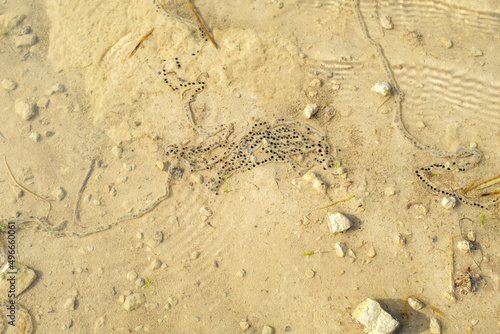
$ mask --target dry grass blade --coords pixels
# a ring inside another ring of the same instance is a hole
[[[204,31],[207,35],[211,42],[217,50],[219,48],[217,44],[208,30],[205,25],[203,21],[197,12],[190,0],[186,0],[190,8],[195,15],[196,18],[198,22]]]

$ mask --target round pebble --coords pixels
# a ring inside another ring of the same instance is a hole
[[[35,116],[35,107],[33,103],[26,102],[24,99],[17,99],[15,102],[14,109],[15,107],[15,112],[24,120],[28,120]]]
[[[137,279],[138,275],[135,271],[129,271],[126,276],[128,281],[135,281],[133,280]]]
[[[415,298],[411,297],[407,299],[407,301],[410,306],[415,310],[420,310],[426,306],[419,300]]]
[[[246,271],[243,269],[241,269],[236,272],[236,276],[240,277],[244,277],[246,275]]]
[[[311,269],[307,269],[309,270],[306,270],[305,274],[308,279],[309,277],[309,279],[314,277],[316,273],[316,272]]]
[[[391,85],[389,83],[385,82],[381,82],[374,84],[374,85],[371,89],[372,91],[381,96],[387,96],[391,95],[392,89]]]
[[[156,259],[151,262],[150,268],[154,270],[155,269],[157,269],[161,267],[162,263],[159,259]]]
[[[4,90],[11,91],[17,88],[17,83],[9,79],[3,79],[1,83],[1,84]]]
[[[117,146],[113,146],[111,150],[112,154],[118,158],[121,158],[123,151],[123,149],[121,147]]]
[[[55,189],[53,193],[57,200],[61,201],[65,198],[66,194],[66,191],[61,187],[59,187]]]
[[[444,208],[449,210],[454,208],[456,204],[457,201],[455,197],[449,196],[450,197],[445,197],[443,198],[441,203]]]

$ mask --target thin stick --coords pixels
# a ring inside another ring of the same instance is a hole
[[[356,195],[352,195],[350,196],[349,196],[343,199],[338,200],[332,203],[322,207],[318,208],[319,209],[324,209],[339,203],[348,201],[349,200],[355,197],[356,197]]]
[[[129,58],[133,56],[136,52],[144,40],[150,35],[151,35],[154,30],[154,28],[153,28],[139,40],[139,42],[129,56]]]
[[[51,203],[49,202],[53,201],[38,195],[32,191],[22,185],[17,181],[12,172],[8,163],[7,162],[6,156],[4,156],[4,162],[7,170],[12,180],[15,184],[18,187],[27,193],[40,200],[47,203],[49,207],[46,217],[47,220],[51,210]]]
[[[466,193],[477,188],[479,189],[483,189],[500,182],[500,174],[496,176],[480,183],[474,186],[470,186],[463,192]]]
[[[91,162],[90,166],[84,178],[81,186],[78,192],[77,197],[75,204],[74,211],[74,217],[78,222],[82,222],[81,221],[79,213],[79,204],[87,183],[93,171],[95,164],[95,159],[92,159]]]
[[[196,18],[198,22],[216,49],[220,48],[214,40],[201,18],[192,4],[190,0],[186,0],[189,6],[195,15]]]

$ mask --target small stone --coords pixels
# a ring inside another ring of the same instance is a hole
[[[59,187],[55,189],[53,193],[54,197],[58,200],[61,201],[65,198],[66,194],[66,191],[61,187]]]
[[[358,305],[353,312],[352,317],[364,327],[366,331],[373,333],[380,334],[391,334],[395,332],[399,325],[399,322],[395,320],[392,316],[383,309],[377,301],[368,298]]]
[[[472,47],[470,51],[472,55],[472,56],[477,57],[483,56],[483,52],[479,48],[473,47]]]
[[[391,85],[389,83],[385,82],[381,82],[374,84],[374,85],[371,89],[372,91],[381,96],[387,96],[391,95],[392,89]]]
[[[453,45],[453,42],[451,40],[444,38],[440,38],[440,41],[446,49],[450,49]]]
[[[200,208],[200,216],[202,220],[202,221],[206,221],[208,218],[212,216],[212,211],[205,206],[204,206]]]
[[[246,271],[243,269],[241,269],[236,272],[236,276],[240,277],[241,278],[246,276]]]
[[[449,196],[450,197],[445,197],[443,198],[441,203],[444,208],[449,210],[454,208],[457,202],[455,197]]]
[[[387,30],[392,30],[394,27],[394,23],[393,25],[391,17],[384,15],[380,17],[380,23],[383,28]]]
[[[56,85],[52,86],[51,90],[55,93],[62,93],[66,91],[66,87],[62,84],[54,84]]]
[[[308,104],[305,108],[303,112],[304,112],[305,117],[309,119],[313,116],[315,115],[318,110],[318,106],[315,104]]]
[[[9,292],[8,292],[11,286],[9,279],[14,277],[15,281],[15,293],[16,297],[29,287],[37,277],[36,273],[28,267],[18,262],[14,262],[13,267],[7,262],[0,270],[0,292],[3,296],[7,296]]]
[[[156,165],[160,171],[165,171],[167,167],[167,164],[165,162],[161,161],[158,161],[157,160]]]
[[[309,279],[314,277],[316,273],[316,272],[311,269],[307,269],[305,273],[306,277],[309,278]]]
[[[105,318],[104,316],[100,316],[94,323],[94,331],[99,331],[103,326],[105,322]]]
[[[76,298],[74,297],[70,297],[72,298],[68,298],[63,305],[64,309],[69,310],[74,310],[75,308]]]
[[[429,334],[440,334],[442,333],[441,328],[441,326],[438,319],[434,318],[432,318],[430,319],[429,328]]]
[[[422,121],[417,121],[415,124],[416,127],[420,129],[422,129],[426,128],[426,126],[424,122]]]
[[[407,299],[407,301],[410,306],[411,307],[415,310],[420,310],[425,307],[425,304],[423,303],[419,300],[415,298],[411,297]]]
[[[348,249],[347,254],[350,258],[355,259],[358,257],[356,255],[352,249]]]
[[[250,325],[247,321],[243,321],[239,323],[240,327],[242,331],[246,331],[249,327],[250,329]]]
[[[144,238],[144,234],[142,232],[138,232],[136,235],[137,239],[142,240]]]
[[[29,138],[35,142],[40,142],[42,138],[42,136],[38,133],[34,132],[29,134]]]
[[[133,164],[124,163],[123,165],[124,169],[128,171],[131,171],[135,170],[136,166],[137,165]]]
[[[50,100],[46,97],[42,97],[36,102],[36,106],[39,108],[46,108],[48,105]]]
[[[475,242],[476,240],[476,235],[474,231],[469,231],[467,234],[467,239],[472,242]]]
[[[150,265],[150,268],[154,270],[155,269],[157,269],[161,267],[162,263],[159,259],[156,259],[152,261]]]
[[[310,83],[309,85],[310,87],[319,88],[322,86],[322,81],[319,79],[313,79]]]
[[[178,303],[178,299],[175,297],[171,296],[167,298],[167,302],[173,306],[176,306]]]
[[[373,258],[376,256],[376,252],[374,248],[373,247],[369,247],[371,248],[366,252],[368,253],[366,253],[368,257]]]
[[[400,232],[396,238],[396,241],[398,245],[405,245],[407,241],[406,237],[402,234]]]
[[[337,256],[342,258],[345,257],[346,253],[346,244],[341,242],[339,242],[335,244],[334,248]]]
[[[123,307],[128,311],[132,311],[138,308],[143,304],[145,303],[146,299],[145,295],[142,293],[135,293],[126,297]]]
[[[451,292],[445,291],[443,295],[444,295],[445,298],[452,302],[456,302],[457,300],[455,294]]]
[[[343,232],[347,230],[352,226],[352,222],[344,215],[338,212],[334,212],[336,213],[328,213],[327,216],[327,222],[329,229],[330,233],[333,234]]]
[[[100,206],[101,204],[101,202],[99,200],[95,199],[92,203],[96,206]]]
[[[138,276],[137,272],[133,271],[129,271],[126,276],[128,281],[134,281]]]
[[[472,326],[476,326],[479,322],[479,320],[477,319],[471,319],[470,322]]]
[[[262,334],[274,334],[274,328],[271,327],[266,325],[267,326],[264,326],[262,330]]]
[[[4,90],[11,91],[17,88],[17,83],[9,79],[3,79],[1,83],[1,84]]]
[[[145,284],[145,280],[142,278],[137,278],[134,283],[135,283],[135,287],[138,289],[143,287]]]
[[[156,231],[153,237],[153,240],[158,242],[159,243],[163,242],[164,238],[164,236],[163,232],[159,231]]]
[[[462,240],[457,243],[457,248],[464,253],[466,253],[470,251],[472,247],[472,245],[470,241],[466,240]]]
[[[23,35],[21,36],[17,36],[15,39],[15,43],[16,47],[24,47],[29,46],[27,47],[34,45],[38,42],[38,36],[32,33],[30,34]]]
[[[469,145],[469,147],[473,149],[476,148],[477,148],[477,143],[475,142],[470,142]]]
[[[23,120],[28,120],[35,116],[35,107],[33,103],[26,102],[24,99],[17,99],[15,102],[15,106],[14,106],[16,114],[20,115]]]
[[[119,146],[113,146],[111,150],[112,154],[118,158],[121,158],[123,152],[123,148]]]
[[[396,194],[396,189],[395,189],[392,187],[387,187],[386,189],[385,187],[384,193],[386,197],[388,197],[392,196]]]
[[[199,184],[203,184],[204,180],[203,176],[199,174],[194,173],[190,175],[190,178],[192,182]]]
[[[193,260],[199,259],[197,258],[201,255],[200,254],[199,252],[192,252],[190,255],[190,259]]]

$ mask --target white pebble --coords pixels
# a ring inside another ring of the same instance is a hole
[[[241,277],[247,276],[246,275],[246,271],[243,269],[241,269],[237,271],[236,276]]]
[[[383,28],[387,30],[392,30],[394,27],[394,23],[393,25],[391,17],[384,15],[380,17],[380,23]]]
[[[304,115],[309,119],[313,116],[315,115],[318,110],[318,106],[315,104],[309,104],[305,107],[304,111]]]
[[[35,142],[40,142],[42,138],[40,134],[35,132],[31,133],[30,132],[29,138]]]
[[[31,33],[32,34],[21,35],[23,36],[17,36],[15,39],[15,43],[16,47],[20,47],[31,46],[37,43],[38,42],[38,38],[35,34]]]
[[[472,247],[472,245],[470,241],[466,240],[462,240],[457,243],[457,248],[464,253],[465,253],[469,252]]]
[[[309,85],[310,87],[319,88],[322,86],[322,81],[319,79],[313,79],[310,83]]]
[[[274,334],[274,329],[272,327],[265,325],[267,326],[264,326],[262,330],[262,334]]]
[[[434,318],[432,318],[430,319],[429,328],[429,334],[440,334],[442,333],[440,324],[438,319]]]
[[[444,208],[449,210],[455,207],[456,203],[457,202],[455,197],[451,197],[451,196],[449,197],[445,197],[443,198],[441,203]]]
[[[15,106],[14,106],[16,114],[20,115],[23,120],[28,120],[35,116],[35,107],[33,103],[26,102],[24,99],[17,99],[15,102]]]
[[[407,301],[410,306],[415,310],[420,310],[426,306],[419,300],[415,298],[411,297],[407,299]]]
[[[347,230],[352,226],[352,222],[344,215],[338,212],[334,212],[336,213],[328,213],[327,216],[327,222],[329,229],[330,233],[333,234],[343,232]]]
[[[1,84],[3,88],[4,89],[8,91],[12,91],[13,90],[17,87],[17,83],[9,79],[3,79],[1,83]]]
[[[397,321],[388,313],[381,307],[379,303],[374,300],[368,298],[358,305],[353,312],[352,317],[358,322],[368,331],[372,333],[383,334],[391,334],[395,332],[399,325],[399,322]]]
[[[467,239],[472,242],[475,242],[476,240],[476,235],[474,231],[469,231],[467,234]]]
[[[242,331],[246,331],[249,327],[250,329],[250,325],[247,321],[243,321],[239,323],[240,327]]]
[[[477,57],[483,56],[483,52],[479,48],[473,47],[472,47],[470,51],[471,51],[472,56]]]
[[[392,89],[391,85],[389,83],[385,82],[381,82],[374,84],[374,86],[370,89],[374,92],[381,96],[387,96],[391,95]]]
[[[341,242],[339,242],[334,245],[335,251],[338,257],[345,257],[346,253],[346,244]]]

